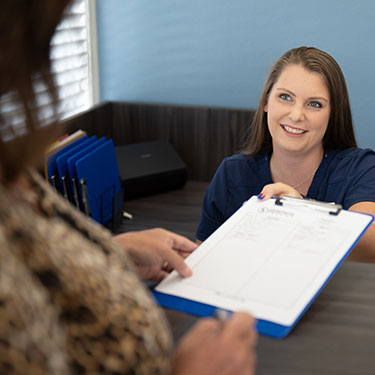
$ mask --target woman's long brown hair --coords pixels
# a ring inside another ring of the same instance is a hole
[[[54,123],[49,126],[41,126],[35,90],[35,82],[43,83],[51,99],[51,108],[55,109],[56,99],[56,91],[53,76],[51,72],[50,47],[51,40],[57,26],[61,21],[64,11],[70,0],[0,0],[0,98],[2,99],[9,94],[13,103],[21,109],[17,114],[24,120],[23,135],[17,136],[16,131],[2,114],[0,118],[0,180],[3,185],[7,185],[14,181],[26,168],[39,166],[44,157],[45,149],[60,132]]]

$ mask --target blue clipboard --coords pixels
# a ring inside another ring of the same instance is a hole
[[[158,304],[163,307],[183,312],[192,315],[200,317],[214,317],[217,307],[210,305],[162,293],[153,290],[153,294]],[[283,338],[287,336],[297,323],[297,319],[292,326],[285,326],[264,320],[257,320],[256,328],[257,332],[274,338]],[[300,317],[302,317],[302,313]]]
[[[93,135],[92,137],[86,138],[81,142],[77,145],[75,145],[68,150],[63,149],[61,154],[57,156],[56,161],[57,168],[59,177],[60,188],[63,195],[68,200],[72,201],[73,197],[73,192],[70,188],[70,184],[69,182],[70,178],[68,174],[68,169],[67,162],[68,158],[77,153],[78,151],[96,141],[97,137]]]
[[[306,306],[305,308],[291,326],[286,326],[274,323],[270,321],[259,319],[257,320],[256,329],[258,333],[275,338],[284,338],[289,334],[306,312],[333,276],[350,253],[372,221],[371,221],[359,237],[353,244],[345,255],[332,272],[325,282]],[[152,292],[159,305],[168,308],[173,309],[193,315],[201,317],[210,317],[214,316],[217,307],[179,297],[155,291]]]
[[[302,282],[295,284],[293,277],[281,288],[296,286],[292,299],[298,301],[289,316],[289,305],[273,305],[273,299],[266,298],[264,303],[283,316],[273,314],[269,315],[261,309],[256,327],[259,333],[276,338],[282,338],[288,335],[300,320],[356,245],[375,218],[371,215],[343,210],[341,205],[330,204],[287,197],[272,199],[266,202],[260,202],[256,197],[252,197],[247,204],[242,207],[207,239],[203,245],[190,255],[193,272],[195,265],[203,263],[205,272],[220,272],[219,266],[223,264],[223,259],[228,259],[228,264],[235,272],[230,273],[232,280],[240,280],[236,275],[242,275],[230,262],[231,252],[227,250],[235,243],[243,251],[251,250],[251,243],[256,239],[257,246],[252,254],[263,254],[264,246],[268,246],[267,235],[281,225],[281,218],[289,218],[280,229],[286,236],[280,243],[274,243],[275,252],[269,253],[258,265],[256,275],[267,275],[265,279],[260,277],[261,283],[250,283],[242,297],[245,302],[248,295],[248,303],[257,303],[263,295],[253,294],[253,285],[259,285],[262,294],[273,296],[278,285],[278,277],[272,284],[271,279],[275,268],[289,265],[292,273],[302,277]],[[217,308],[208,301],[215,301],[219,304],[230,306],[227,301],[221,300],[221,287],[210,284],[189,284],[189,279],[180,279],[175,271],[155,288],[153,294],[159,304],[164,307],[203,317],[212,316]],[[312,239],[306,239],[306,246],[299,242],[297,248],[293,247],[293,233],[301,231],[311,234]],[[289,255],[301,252],[298,263],[280,261],[288,252],[290,247],[294,248]],[[222,258],[221,263],[215,264],[215,256],[217,248],[227,258]],[[321,249],[321,238],[330,238],[328,247]],[[306,278],[302,276],[300,270],[304,269],[313,271]],[[227,295],[236,300],[238,288]],[[310,256],[317,257],[318,261],[312,265]],[[272,254],[276,254],[277,263],[272,261]],[[262,266],[273,265],[266,271]],[[268,231],[262,231],[266,222]],[[276,294],[283,297],[283,289],[280,289],[281,294]],[[199,295],[199,288],[202,288],[202,295]],[[264,222],[260,216],[267,217]],[[248,281],[241,282],[244,287]],[[319,238],[313,241],[313,235]],[[251,234],[247,240],[246,233]],[[254,228],[250,223],[256,223]],[[244,261],[242,265],[250,264]],[[274,292],[269,294],[269,289]]]
[[[93,142],[88,146],[83,148],[72,156],[67,159],[67,164],[69,179],[70,189],[73,194],[72,199],[74,205],[78,207],[83,211],[84,211],[83,203],[81,194],[77,179],[76,165],[76,161],[77,161],[102,144],[106,141],[106,137],[103,137]]]
[[[103,144],[80,159],[76,161],[76,171],[80,186],[81,193],[85,201],[86,213],[90,215],[93,219],[102,224],[105,224],[113,218],[114,212],[113,205],[117,194],[122,191],[117,162],[114,145],[112,140],[108,140]]]
[[[70,143],[60,150],[48,156],[46,162],[46,170],[48,178],[48,180],[52,186],[53,186],[60,192],[62,191],[60,186],[59,179],[58,170],[56,161],[58,157],[67,151],[85,141],[88,137],[89,136],[85,135]]]

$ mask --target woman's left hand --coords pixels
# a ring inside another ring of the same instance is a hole
[[[277,197],[288,196],[302,199],[303,198],[301,194],[296,190],[290,186],[282,183],[277,182],[279,183],[276,183],[265,185],[259,195],[260,199],[266,200],[271,198],[273,197]]]
[[[147,280],[160,281],[168,275],[168,271],[174,269],[183,277],[188,277],[192,275],[192,271],[186,264],[183,259],[185,258],[198,247],[195,243],[184,237],[160,228],[153,229],[134,232],[129,232],[115,236],[114,238],[127,252],[134,264],[138,275],[143,280]]]

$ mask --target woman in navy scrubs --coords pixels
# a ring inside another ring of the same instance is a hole
[[[368,149],[358,149],[354,133],[348,94],[344,76],[338,64],[329,54],[312,47],[299,47],[286,52],[274,65],[266,81],[257,110],[254,116],[247,143],[242,153],[224,159],[217,171],[204,197],[202,208],[202,214],[196,237],[199,242],[203,241],[237,210],[244,202],[254,195],[258,195],[262,199],[285,195],[341,204],[344,209],[375,214],[375,151]],[[349,258],[353,260],[375,262],[375,229],[373,225],[362,238]]]

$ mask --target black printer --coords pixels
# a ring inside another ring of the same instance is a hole
[[[116,147],[116,154],[118,163],[119,173],[121,179],[124,192],[124,198],[125,200],[168,190],[182,188],[186,182],[187,178],[187,169],[186,165],[169,142],[164,140],[153,141],[119,146]]]

